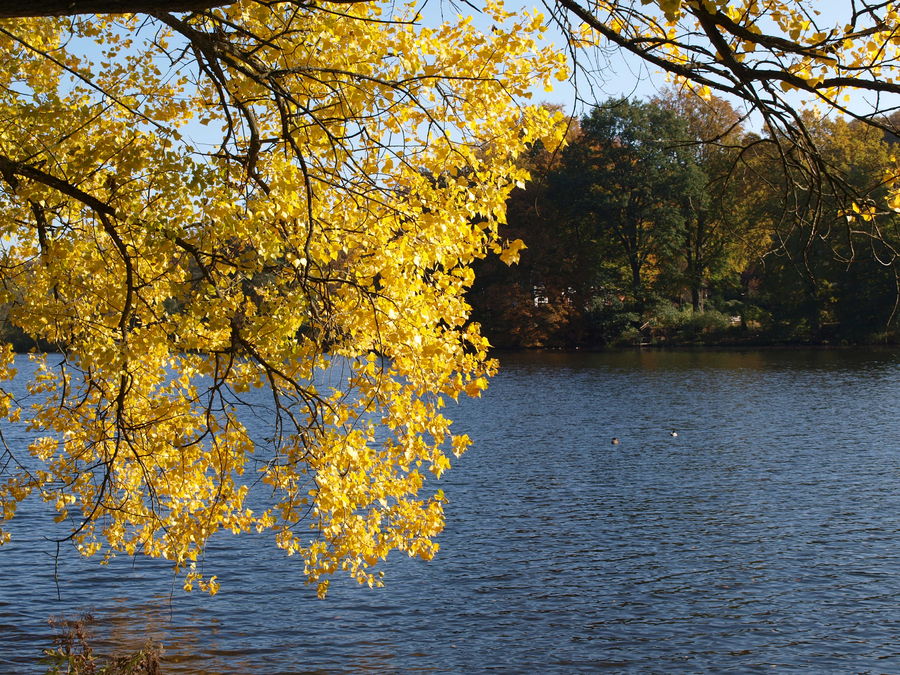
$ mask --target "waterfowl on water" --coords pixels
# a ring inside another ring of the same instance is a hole
[[[673,437],[677,437],[678,435],[677,431],[673,430],[670,432],[670,436]]]
[[[611,444],[614,445],[618,445],[620,442],[618,438],[617,437],[613,437],[611,440]]]

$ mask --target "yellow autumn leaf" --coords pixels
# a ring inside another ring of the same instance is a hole
[[[515,239],[504,247],[499,257],[507,265],[511,265],[518,263],[521,250],[528,248],[521,239]]]

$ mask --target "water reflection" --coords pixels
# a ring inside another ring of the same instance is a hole
[[[520,352],[500,353],[499,359],[504,366],[514,366],[525,371],[564,368],[575,371],[588,371],[603,369],[631,371],[636,368],[644,372],[697,370],[758,371],[770,370],[807,372],[821,370],[858,372],[867,371],[889,370],[898,363],[898,350],[892,347],[868,347],[863,349],[851,348],[812,349],[794,348],[775,348],[748,350],[732,349],[694,349],[664,350],[650,349],[588,353],[540,352]]]
[[[94,611],[100,644],[139,648],[147,637],[158,637],[166,646],[165,672],[251,672],[538,671],[685,672],[782,668],[812,672],[900,671],[900,621],[897,617],[900,493],[896,488],[900,426],[894,408],[900,376],[895,352],[832,351],[662,352],[504,355],[502,372],[481,401],[465,401],[454,411],[460,430],[470,432],[477,444],[441,482],[450,500],[440,556],[429,564],[393,556],[386,567],[388,588],[371,591],[340,581],[324,603],[303,583],[297,561],[275,551],[267,537],[221,535],[213,541],[204,564],[220,576],[223,591],[214,598],[183,595],[165,564],[118,559],[107,567],[65,557],[60,567],[62,601],[57,600],[42,513],[24,512],[18,541],[0,551],[0,672],[36,672],[35,657],[51,642],[47,616],[84,610]]]

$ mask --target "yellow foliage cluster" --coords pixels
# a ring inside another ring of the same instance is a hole
[[[543,17],[487,6],[493,26],[484,32],[462,19],[425,29],[409,9],[387,11],[391,5],[245,2],[188,15],[33,18],[0,21],[0,217],[3,293],[11,324],[62,347],[63,362],[41,356],[24,410],[5,393],[0,401],[4,424],[25,423],[40,437],[5,471],[0,497],[5,520],[30,493],[54,506],[83,555],[145,554],[170,560],[185,574],[185,585],[215,592],[219,584],[197,569],[205,543],[216,531],[272,531],[277,546],[302,558],[306,575],[324,594],[329,573],[343,570],[364,584],[381,583],[373,567],[393,549],[430,559],[443,523],[443,494],[425,487],[469,441],[453,434],[441,408],[460,394],[479,396],[494,368],[464,298],[474,260],[496,250],[512,263],[523,243],[503,246],[498,233],[510,189],[527,178],[516,157],[531,143],[557,144],[563,130],[559,113],[522,105],[535,85],[567,77],[562,56],[534,45]],[[250,437],[241,415],[241,394],[253,389],[268,391],[276,438],[267,446]],[[3,348],[0,378],[14,378],[12,352]],[[264,498],[263,508],[247,507],[252,484]],[[329,368],[344,375],[321,382]]]

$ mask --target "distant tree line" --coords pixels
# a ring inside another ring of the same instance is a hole
[[[824,159],[825,173],[805,170],[802,158],[785,154],[773,138],[747,130],[746,120],[724,100],[671,93],[648,102],[612,99],[571,124],[567,148],[554,152],[535,147],[525,160],[534,178],[508,200],[508,237],[526,242],[519,264],[509,267],[494,258],[481,262],[469,298],[476,318],[495,347],[595,348],[613,344],[754,343],[845,343],[894,341],[897,336],[900,234],[890,187],[897,175],[893,146],[897,139],[863,124],[809,115],[805,121]]]

